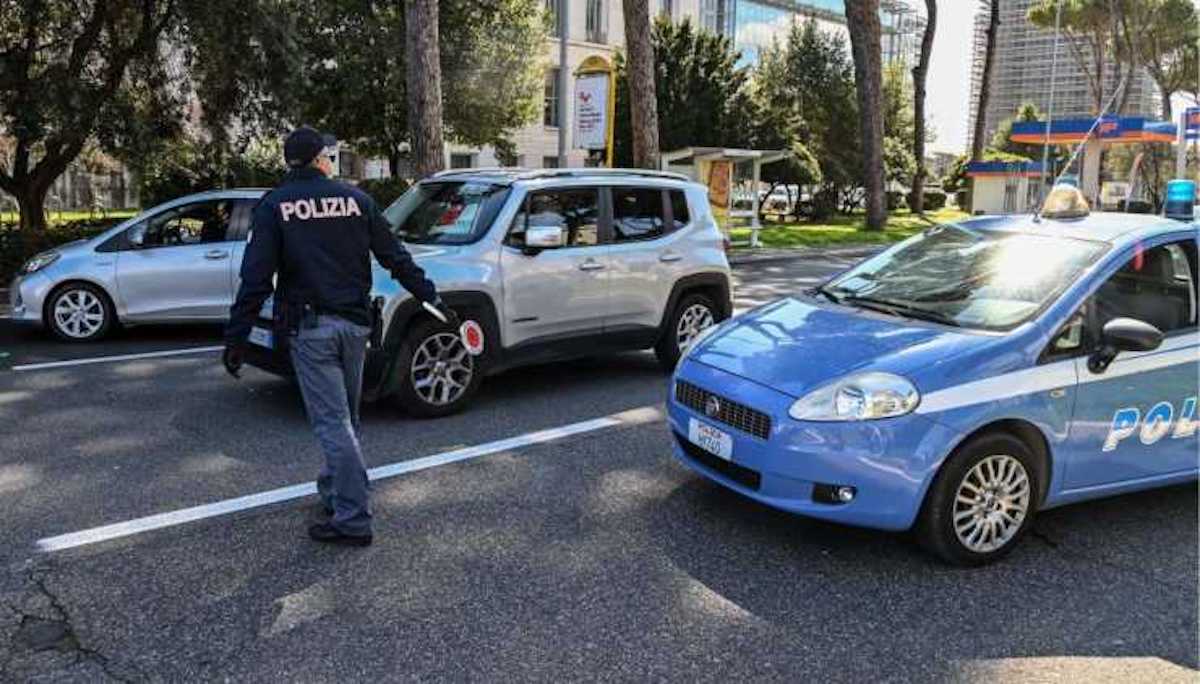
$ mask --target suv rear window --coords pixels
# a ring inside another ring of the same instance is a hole
[[[384,211],[383,215],[399,238],[405,242],[421,244],[466,244],[476,241],[487,231],[509,194],[506,186],[477,182],[445,181],[419,183],[411,188]]]
[[[683,228],[691,220],[685,192],[678,190],[671,190],[669,194],[671,213],[672,214],[670,230],[675,230]]]
[[[624,242],[653,239],[662,236],[665,231],[664,204],[664,192],[657,188],[626,188],[616,187],[612,189],[613,213],[613,233],[615,242]]]

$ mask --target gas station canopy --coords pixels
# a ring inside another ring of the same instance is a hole
[[[1177,129],[1175,123],[1149,121],[1139,117],[1105,117],[1096,127],[1094,138],[1102,144],[1119,144],[1156,142],[1175,143],[1177,136]],[[1078,144],[1085,140],[1094,122],[1093,118],[1053,120],[1050,124],[1049,142],[1053,144]],[[1010,140],[1017,143],[1042,144],[1046,139],[1046,122],[1042,121],[1013,122]]]

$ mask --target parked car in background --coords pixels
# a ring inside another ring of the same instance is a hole
[[[237,287],[239,270],[253,206],[266,190],[246,189],[193,194],[153,207],[91,239],[68,243],[37,255],[24,264],[10,287],[11,319],[45,327],[58,338],[71,342],[87,342],[103,338],[116,324],[219,322],[226,319]]]

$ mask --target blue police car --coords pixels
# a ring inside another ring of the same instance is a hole
[[[831,521],[889,530],[915,529],[922,545],[948,562],[970,566],[990,562],[1010,551],[1041,509],[1198,478],[1197,394],[1200,335],[1197,329],[1197,225],[1188,220],[1129,214],[1088,214],[1067,202],[1063,211],[1034,216],[982,217],[927,229],[802,295],[776,301],[716,327],[690,347],[673,378],[668,411],[677,459],[706,478],[773,507]]]

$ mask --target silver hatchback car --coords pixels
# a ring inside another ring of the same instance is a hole
[[[91,239],[69,243],[36,256],[24,265],[10,288],[13,321],[42,325],[63,341],[86,342],[101,338],[116,324],[226,321],[238,282],[238,272],[248,232],[251,210],[266,190],[248,189],[193,194],[149,209]]]

